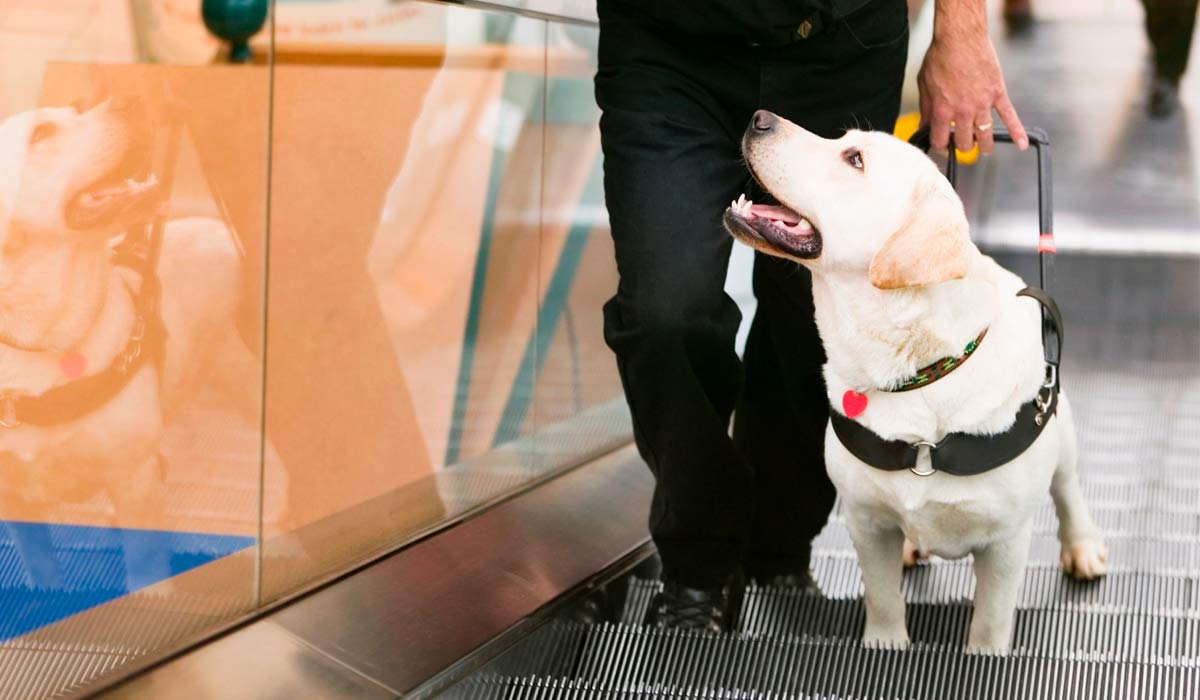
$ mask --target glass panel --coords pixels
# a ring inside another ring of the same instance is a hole
[[[0,678],[0,693],[53,695],[118,671],[132,659],[169,650],[228,619],[325,578],[629,436],[613,361],[601,338],[600,309],[616,284],[601,190],[597,113],[591,94],[595,29],[461,6],[384,0],[280,1],[273,14],[274,30],[252,36],[246,65],[229,65],[230,48],[208,33],[193,0],[9,2],[0,7],[0,523],[0,661],[18,671]]]
[[[551,23],[549,28],[544,197],[538,343],[536,350],[538,366],[535,410],[524,418],[541,429],[540,451],[562,458],[628,441],[630,429],[614,357],[603,339],[602,305],[616,292],[617,277],[603,193],[603,172],[598,125],[599,111],[594,100],[592,78],[596,68],[597,29],[578,25]]]
[[[521,482],[530,452],[522,443],[507,449],[504,468],[485,473],[470,465],[495,464],[496,450],[529,430],[504,414],[513,397],[531,395],[532,378],[521,362],[536,322],[545,22],[442,4],[373,2],[282,3],[279,7],[274,102],[267,345],[266,482],[285,486],[278,518],[267,517],[263,591],[267,600],[395,544]]]
[[[5,0],[0,9],[0,662],[0,696],[49,697],[86,684],[140,657],[175,645],[251,608],[256,600],[255,567],[261,504],[262,262],[267,198],[268,68],[219,65],[220,44],[203,30],[196,1]]]

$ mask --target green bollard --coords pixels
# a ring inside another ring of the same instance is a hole
[[[244,63],[250,60],[252,53],[247,41],[263,27],[268,14],[269,0],[202,0],[201,12],[205,25],[212,34],[230,43],[230,63]]]

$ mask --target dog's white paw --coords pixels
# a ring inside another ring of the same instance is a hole
[[[1108,547],[1100,536],[1094,536],[1063,543],[1060,555],[1061,564],[1066,573],[1077,579],[1084,580],[1091,580],[1103,576],[1107,570]]]
[[[864,631],[863,640],[863,645],[870,648],[899,649],[907,649],[911,646],[907,632],[904,628],[896,629],[876,629],[869,627]]]
[[[928,556],[917,549],[916,545],[906,538],[904,539],[902,559],[904,567],[909,568],[914,567],[928,560]]]
[[[966,648],[966,653],[995,656],[1007,656],[1010,651],[1008,644],[1004,643],[985,642],[969,643]]]

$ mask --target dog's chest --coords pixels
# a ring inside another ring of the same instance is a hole
[[[950,497],[937,489],[907,488],[901,487],[894,491],[889,502],[877,503],[875,507],[882,506],[895,518],[908,539],[914,543],[920,551],[951,559],[966,556],[972,549],[995,539],[997,535],[1005,532],[1013,526],[1015,513],[1013,507],[1002,499],[989,498],[995,494],[982,494],[977,498]]]
[[[897,472],[883,471],[867,466],[851,456],[834,436],[827,436],[827,468],[845,504],[849,516],[879,527],[899,527],[921,551],[948,558],[962,557],[977,547],[1015,533],[1045,499],[1054,467],[1057,448],[1056,423],[1024,454],[1005,466],[978,476],[961,477],[940,473],[926,477],[918,476],[906,470]]]

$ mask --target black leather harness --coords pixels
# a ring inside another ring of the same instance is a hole
[[[1025,288],[1017,294],[1037,300],[1047,312],[1043,316],[1043,344],[1046,367],[1046,380],[1033,399],[1020,407],[1013,425],[1006,432],[989,435],[950,433],[936,443],[887,440],[856,421],[834,410],[830,411],[832,427],[839,440],[851,454],[870,466],[887,471],[897,471],[908,469],[921,476],[942,472],[957,476],[969,476],[981,474],[1009,462],[1024,452],[1036,440],[1058,408],[1059,366],[1063,333],[1062,316],[1055,301],[1043,289]],[[931,465],[928,471],[917,471],[918,454],[922,447],[928,448]]]

